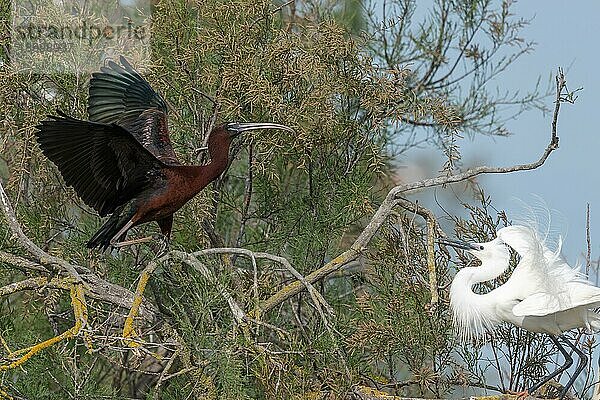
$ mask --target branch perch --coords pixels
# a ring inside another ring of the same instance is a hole
[[[23,232],[18,222],[11,204],[5,192],[1,182],[0,183],[0,203],[10,228],[13,234],[19,242],[30,254],[34,255],[41,264],[48,264],[58,266],[59,268],[64,270],[78,282],[83,282],[75,266],[57,257],[51,256],[40,248],[27,237]],[[80,270],[84,272],[90,272],[86,267],[79,267]]]
[[[566,88],[566,82],[563,72],[560,68],[556,77],[556,88],[555,107],[551,127],[550,141],[539,159],[535,162],[505,167],[497,167],[481,166],[469,169],[461,173],[426,179],[420,181],[399,185],[390,190],[370,221],[349,249],[313,272],[306,276],[306,281],[312,284],[341,268],[348,263],[355,260],[365,249],[379,229],[385,222],[392,211],[401,201],[401,197],[406,193],[421,189],[449,184],[464,181],[483,174],[501,174],[536,169],[543,165],[551,153],[558,148],[559,139],[557,132],[557,124],[561,101],[568,101],[569,97],[563,97],[563,93]],[[304,286],[298,280],[289,284],[260,304],[260,311],[264,314],[283,302],[302,291]]]

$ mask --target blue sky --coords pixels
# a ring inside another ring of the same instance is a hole
[[[538,196],[561,217],[555,221],[553,228],[565,235],[563,253],[570,262],[577,260],[584,262],[586,249],[585,222],[585,204],[590,203],[591,217],[592,259],[600,257],[600,181],[597,163],[600,159],[600,137],[597,133],[597,106],[600,102],[600,85],[597,64],[599,60],[597,40],[600,30],[597,18],[600,13],[600,2],[522,1],[515,4],[513,10],[517,16],[534,20],[522,31],[522,36],[537,43],[535,52],[524,56],[496,80],[495,84],[502,89],[524,89],[533,88],[539,75],[546,79],[560,67],[565,69],[569,89],[583,88],[575,105],[563,104],[558,125],[560,147],[539,170],[481,177],[479,181],[491,196],[497,208],[506,210],[509,215],[523,214],[523,207],[515,198],[528,202],[537,202],[533,196]],[[505,138],[476,137],[472,140],[466,137],[459,142],[466,165],[483,159],[486,165],[502,166],[535,161],[539,157],[549,141],[551,115],[544,115],[539,111],[531,111],[521,115],[507,124],[513,135]],[[409,161],[416,162],[423,154],[416,153]],[[443,211],[434,205],[432,209],[438,215],[443,215]],[[431,193],[422,196],[429,197],[428,204],[433,204]],[[549,98],[546,103],[551,107],[553,99]],[[439,169],[443,160],[433,167]]]

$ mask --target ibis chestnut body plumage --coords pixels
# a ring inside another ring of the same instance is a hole
[[[122,56],[119,65],[112,61],[92,75],[89,92],[88,121],[76,119],[59,112],[59,116],[52,116],[38,124],[36,135],[42,151],[59,169],[67,185],[72,186],[85,203],[97,211],[101,217],[111,214],[109,218],[88,243],[88,247],[105,249],[123,239],[130,227],[156,220],[164,236],[170,237],[173,221],[173,214],[211,182],[221,175],[228,166],[231,140],[244,131],[259,129],[281,129],[294,132],[286,126],[269,123],[230,123],[219,126],[210,132],[208,139],[209,163],[205,165],[193,166],[182,165],[177,158],[169,137],[166,103]]]

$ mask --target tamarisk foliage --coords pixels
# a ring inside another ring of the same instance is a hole
[[[153,4],[150,59],[131,60],[169,103],[171,140],[185,163],[207,161],[201,149],[212,126],[221,121],[267,120],[293,127],[297,134],[265,131],[234,143],[231,166],[222,177],[183,208],[175,219],[171,251],[158,258],[150,245],[139,245],[106,254],[86,250],[85,243],[101,222],[61,180],[58,171],[43,156],[34,140],[33,127],[57,107],[85,119],[88,75],[36,73],[9,63],[10,37],[0,35],[0,180],[4,204],[0,229],[0,397],[31,398],[206,398],[359,398],[366,388],[396,394],[448,396],[458,385],[486,386],[477,379],[478,362],[461,360],[448,311],[449,255],[434,246],[434,237],[445,235],[432,212],[404,198],[411,191],[470,179],[482,173],[503,173],[540,167],[558,146],[556,128],[542,157],[534,163],[500,168],[482,166],[466,171],[460,170],[458,135],[504,135],[508,132],[498,114],[499,105],[513,105],[512,113],[543,106],[544,95],[533,81],[531,93],[496,96],[491,81],[533,47],[518,36],[526,22],[511,14],[510,2],[437,0],[421,19],[415,15],[417,1],[384,1],[383,20],[377,4],[332,1],[166,0]],[[403,184],[396,162],[419,145],[448,156],[444,176]],[[558,78],[554,125],[567,88],[561,73]],[[10,8],[5,0],[0,3],[0,27],[9,32]],[[139,282],[148,286],[142,299],[133,295]],[[138,236],[157,232],[154,226],[137,229]],[[132,306],[138,317],[126,319]],[[468,234],[482,234],[469,224]],[[526,373],[542,374],[542,367]]]

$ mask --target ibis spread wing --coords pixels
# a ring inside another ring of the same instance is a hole
[[[94,209],[102,216],[112,213],[118,206],[131,199],[161,175],[161,168],[165,165],[145,148],[125,129],[115,124],[108,124],[79,120],[60,113],[61,117],[51,116],[38,125],[36,134],[39,145],[44,153],[58,168],[66,184],[72,186],[85,203]]]
[[[170,142],[167,120],[167,106],[165,100],[153,90],[149,83],[133,68],[125,58],[121,56],[120,65],[110,60],[99,72],[93,73],[90,82],[88,110],[90,120],[107,124],[115,123],[125,128],[149,151],[166,164],[180,164]]]

